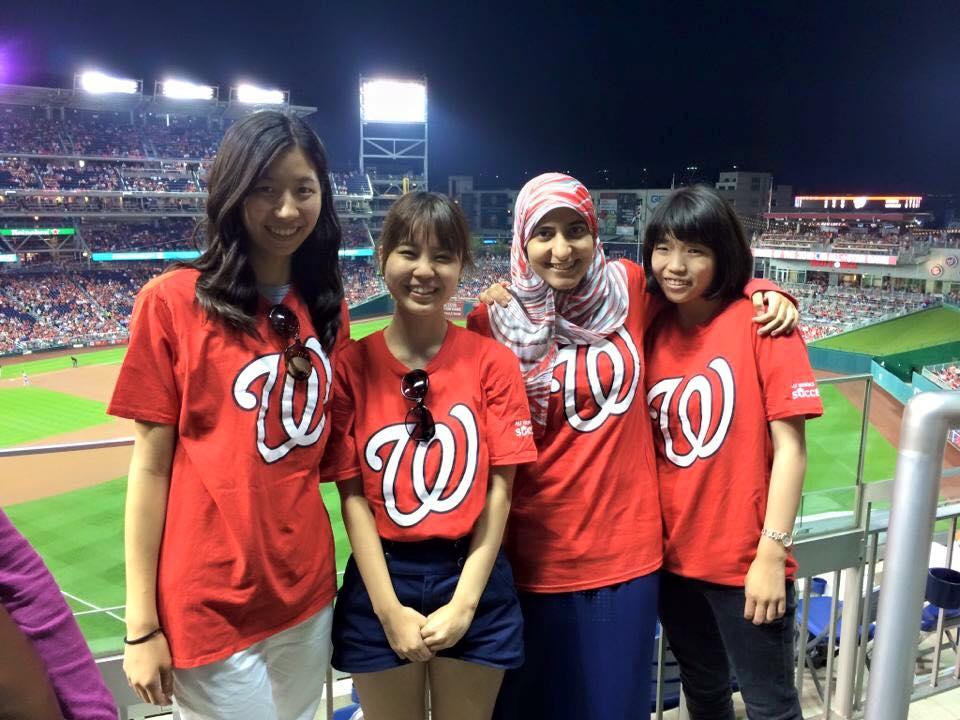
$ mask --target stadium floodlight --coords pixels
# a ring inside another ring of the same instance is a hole
[[[235,89],[237,101],[243,103],[265,105],[279,105],[286,103],[286,94],[283,90],[267,89],[261,88],[248,84],[240,84]]]
[[[197,84],[182,80],[176,79],[168,79],[160,82],[161,92],[164,97],[172,99],[185,100],[210,100],[215,98],[215,88],[209,85]]]
[[[140,87],[138,80],[113,77],[98,71],[87,71],[80,74],[79,82],[81,89],[92,94],[106,94],[110,93],[129,94],[139,93]]]
[[[383,78],[361,79],[360,97],[361,107],[361,120],[365,123],[427,123],[427,84],[421,80],[412,81]]]

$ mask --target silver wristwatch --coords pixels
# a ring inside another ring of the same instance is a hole
[[[785,548],[789,548],[793,543],[793,539],[792,535],[786,532],[781,532],[773,530],[764,527],[761,532],[761,536],[766,537],[780,543]]]

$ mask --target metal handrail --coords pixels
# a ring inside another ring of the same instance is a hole
[[[928,552],[937,510],[940,473],[948,426],[960,423],[960,392],[931,392],[918,394],[907,403],[901,426],[900,446],[896,468],[884,571],[884,583],[889,590],[881,595],[877,619],[877,628],[865,716],[871,720],[901,720],[907,717],[911,693],[915,653],[905,652],[909,648],[917,649],[918,639],[915,626],[902,619],[919,616],[923,605]]]

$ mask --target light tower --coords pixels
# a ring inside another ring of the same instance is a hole
[[[360,109],[360,170],[369,174],[376,195],[394,196],[413,189],[428,189],[428,139],[427,84],[426,78],[404,79],[400,78],[359,76]]]

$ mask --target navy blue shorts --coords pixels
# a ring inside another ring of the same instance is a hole
[[[454,646],[440,651],[437,655],[502,669],[516,668],[523,664],[523,621],[509,563],[501,550],[498,555],[470,626],[463,638]],[[388,568],[399,602],[427,616],[452,600],[469,545],[469,537],[454,541],[439,540],[405,543],[382,541]],[[408,664],[392,650],[381,624],[373,610],[372,604],[352,555],[348,562],[334,609],[332,665],[338,670],[349,673],[377,672]]]
[[[527,720],[531,718],[549,718],[553,720],[582,720],[587,717],[617,720],[646,717],[649,708],[659,580],[658,572],[599,589],[559,593],[519,593],[525,621],[525,643],[526,661],[523,667],[506,672],[493,716],[495,720]]]

